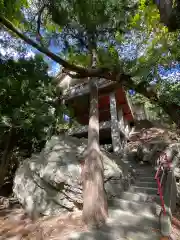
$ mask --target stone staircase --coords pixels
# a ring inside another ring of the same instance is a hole
[[[155,171],[150,167],[145,167],[140,165],[136,167],[136,172],[137,176],[135,182],[130,187],[127,191],[122,193],[120,198],[112,201],[109,205],[109,213],[110,219],[109,221],[112,229],[119,229],[119,234],[120,235],[116,234],[117,238],[112,237],[108,239],[113,239],[146,240],[153,240],[160,239],[160,229],[158,215],[159,209],[159,198],[157,194],[157,187],[156,183],[154,179]]]
[[[157,188],[156,183],[154,179],[155,172],[152,167],[148,166],[134,165],[136,172],[136,179],[134,183],[130,186],[128,190],[121,193],[120,197],[109,201],[109,217],[106,226],[104,226],[100,229],[83,233],[79,233],[73,234],[69,240],[75,240],[73,239],[84,240],[137,240],[156,240],[160,239],[160,227],[158,215],[160,210],[159,201],[159,197],[157,194]]]

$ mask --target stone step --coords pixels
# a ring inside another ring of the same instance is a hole
[[[151,214],[156,214],[157,210],[155,202],[142,202],[132,201],[121,199],[115,198],[107,203],[110,208],[122,209],[121,210],[125,211],[129,211],[135,214],[146,213],[144,212]]]
[[[124,236],[126,238],[124,239],[141,240],[148,240],[155,240],[159,239],[160,233],[154,233],[153,229],[160,229],[159,222],[157,217],[151,214],[141,211],[141,215],[137,214],[133,214],[129,211],[115,210],[110,209],[109,212],[109,218],[107,222],[107,226],[109,226],[109,230],[111,231],[111,238],[106,238],[109,239],[123,239]],[[117,238],[114,237],[116,236]]]
[[[120,199],[128,200],[129,201],[144,202],[151,201],[149,200],[154,199],[154,201],[157,201],[155,200],[159,198],[159,196],[157,194],[153,195],[149,195],[146,193],[137,193],[130,191],[124,191],[126,192],[122,192],[120,195]]]
[[[137,176],[137,180],[148,181],[155,181],[155,176]]]
[[[115,228],[107,226],[108,227],[104,227],[103,230],[96,230],[85,232],[75,232],[71,233],[68,239],[69,240],[159,240],[161,236],[160,233],[155,231],[154,229],[157,229],[157,227],[151,228],[147,228],[142,227],[142,229],[138,227],[135,226],[131,227],[126,227],[126,228],[118,226],[119,227]],[[132,227],[132,231],[131,229]]]
[[[155,187],[141,187],[133,185],[133,186],[130,187],[130,191],[137,193],[137,192],[142,193],[146,193],[150,195],[154,195],[157,194],[157,188]]]
[[[129,225],[140,226],[141,224],[142,223],[142,226],[149,226],[149,227],[155,224],[158,225],[159,225],[158,217],[153,214],[152,212],[144,211],[139,212],[139,214],[134,213],[128,210],[116,209],[114,209],[110,207],[109,210],[109,217],[107,223],[108,224],[112,226],[112,224],[115,225],[127,226]],[[141,221],[142,219],[142,222]]]
[[[153,168],[147,168],[141,167],[143,168],[136,168],[136,171],[141,172],[145,172],[143,171],[148,172],[155,172],[155,169]]]
[[[130,166],[128,167],[134,167],[132,168],[137,169],[137,164],[129,161],[127,160],[123,161],[125,163],[128,165]]]
[[[100,230],[93,230],[86,232],[73,233],[68,239],[71,240],[159,240],[160,238],[160,234],[157,230],[160,228],[158,218],[154,216],[142,213],[141,215],[133,214],[131,212],[127,211],[117,210],[113,209],[109,209],[109,217],[107,220],[107,224],[99,229]]]
[[[141,173],[139,174],[144,173],[149,173],[154,174],[156,171],[152,169],[135,169],[137,173]]]
[[[149,173],[143,172],[145,173],[136,173],[136,177],[137,179],[142,178],[148,178],[146,177],[154,179],[155,175],[155,173],[153,173],[147,172]]]
[[[108,210],[109,214],[109,217],[113,219],[117,217],[119,217],[119,215],[123,216],[123,217],[127,216],[128,220],[128,222],[130,217],[134,218],[138,217],[139,218],[143,218],[154,219],[155,221],[156,217],[152,211],[141,211],[137,214],[138,213],[134,213],[128,209],[129,210],[124,210],[119,208],[115,208],[110,206]],[[119,222],[124,222],[124,219],[123,219]]]
[[[142,166],[138,167],[136,167],[136,171],[151,171],[152,172],[156,170],[152,167],[146,166],[148,167]]]
[[[135,183],[135,186],[142,187],[150,187],[157,188],[157,183],[154,181],[144,181],[140,180],[142,181],[137,180]]]
[[[156,184],[156,179],[155,181],[154,177],[137,177],[136,180],[138,182],[155,182]]]

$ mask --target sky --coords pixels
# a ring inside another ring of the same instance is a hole
[[[48,70],[49,75],[54,76],[56,76],[58,73],[60,69],[60,65],[58,64],[54,61],[48,57],[45,57],[45,61],[48,63],[49,67],[49,72]],[[52,52],[57,54],[58,52],[57,48],[52,46],[51,45],[50,49]]]

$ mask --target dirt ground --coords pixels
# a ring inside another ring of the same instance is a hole
[[[56,217],[43,217],[35,221],[33,221],[28,217],[20,206],[15,206],[12,208],[0,205],[0,240],[58,240],[67,240],[69,235],[74,232],[87,230],[83,223],[81,219],[81,212],[72,213],[70,214],[66,214]]]

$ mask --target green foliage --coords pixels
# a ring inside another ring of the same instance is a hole
[[[22,19],[23,15],[22,12],[22,8],[25,7],[27,8],[28,6],[28,1],[26,0],[0,0],[0,14],[4,15],[6,17],[10,20],[14,22],[17,26],[19,24]]]
[[[114,70],[119,69],[120,69],[121,65],[120,61],[119,60],[119,55],[117,50],[114,45],[109,45],[109,47],[107,49],[101,48],[98,49],[98,65],[104,67],[110,68]]]
[[[166,80],[167,81],[162,81],[160,85],[159,92],[159,96],[160,94],[161,101],[163,101],[167,103],[175,103],[180,106],[180,81],[178,80],[174,82]]]
[[[48,66],[44,62],[40,56],[36,56],[36,58],[28,60],[20,59],[17,62],[10,59],[2,62],[0,66],[0,89],[1,87],[0,100],[1,104],[0,109],[0,127],[1,135],[10,128],[19,129],[20,132],[25,132],[28,134],[19,139],[23,142],[28,141],[30,145],[46,140],[51,129],[56,128],[61,121],[62,124],[62,115],[61,106],[56,105],[55,102],[56,95],[54,87],[51,82],[53,80],[48,76],[47,71]]]
[[[90,58],[89,54],[81,53],[82,54],[74,52],[74,50],[72,46],[71,48],[69,48],[68,52],[66,56],[66,57],[69,61],[69,62],[73,64],[82,66],[86,67],[90,66]]]
[[[158,104],[152,103],[146,98],[142,95],[137,93],[135,95],[131,96],[129,96],[134,106],[139,106],[137,105],[143,106],[146,114],[147,119],[151,121],[152,120],[157,120],[161,122],[162,123],[167,123],[171,125],[172,123],[169,118],[168,116]]]
[[[16,61],[12,59],[0,59],[0,107],[0,168],[1,174],[0,185],[8,178],[12,178],[14,171],[18,165],[25,157],[29,157],[33,152],[40,151],[48,138],[58,130],[61,123],[61,128],[64,124],[63,117],[64,107],[56,103],[56,92],[52,83],[52,79],[48,75],[47,71],[48,67],[46,63],[43,61],[42,56],[37,56],[33,59],[29,59],[21,58]]]

